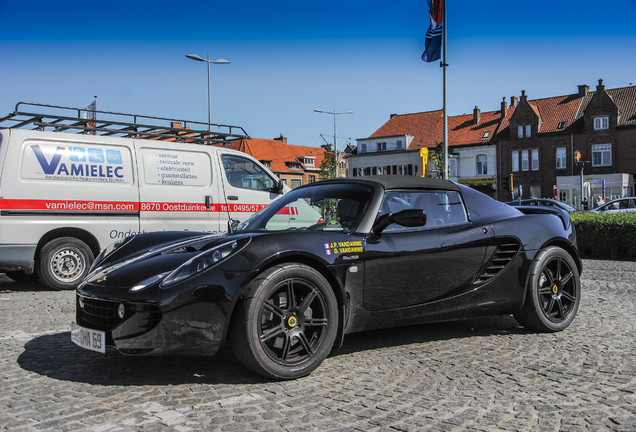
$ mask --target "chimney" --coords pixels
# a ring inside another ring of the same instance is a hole
[[[584,97],[588,94],[589,88],[589,86],[585,84],[581,85],[578,85],[578,96],[580,97]]]
[[[519,99],[523,102],[526,102],[527,101],[527,97],[525,93],[525,90],[522,90],[521,95],[521,99]]]
[[[181,122],[171,122],[171,128],[178,129],[182,129],[183,127]]]
[[[281,134],[280,133],[279,137],[273,139],[273,140],[277,140],[282,142],[286,144],[287,144],[287,137],[286,137]]]
[[[505,118],[507,114],[507,110],[508,106],[507,105],[506,98],[504,97],[502,98],[501,107],[501,118]]]
[[[604,80],[600,79],[598,80],[598,84],[596,88],[597,91],[604,91],[605,86],[603,85],[603,81]]]
[[[511,105],[509,106],[513,107],[517,105],[518,101],[519,100],[517,96],[512,96],[511,99]]]
[[[481,116],[481,112],[477,105],[475,106],[473,114],[473,123],[474,125],[478,125],[480,121]]]
[[[325,144],[320,147],[324,149],[328,152],[332,152],[333,151],[333,147],[332,144]]]

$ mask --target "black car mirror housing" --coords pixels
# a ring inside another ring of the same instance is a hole
[[[426,225],[427,217],[426,213],[420,209],[406,209],[394,214],[395,213],[390,213],[382,215],[377,219],[373,227],[373,232],[376,234],[380,234],[385,228],[394,223],[406,227],[420,227]]]

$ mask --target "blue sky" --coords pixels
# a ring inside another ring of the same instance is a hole
[[[438,62],[426,64],[420,60],[429,17],[425,0],[361,1],[357,0],[289,1],[127,1],[89,2],[84,1],[0,0],[0,117],[10,113],[19,101],[78,107],[87,106],[97,94],[99,109],[207,122],[207,74],[205,64],[184,58],[189,53],[228,59],[231,65],[212,65],[212,122],[243,126],[252,137],[267,138],[285,135],[292,144],[316,146],[333,140],[333,116],[315,113],[313,109],[355,111],[337,118],[339,148],[348,140],[367,137],[389,119],[390,114],[427,111],[442,108],[442,74]],[[574,93],[578,84],[588,84],[593,89],[600,77],[608,88],[636,85],[636,0],[593,1],[519,2],[494,0],[484,2],[449,0],[447,4],[448,28],[448,111],[452,115],[472,112],[476,104],[483,111],[497,110],[502,97],[518,96],[525,89],[530,99]]]

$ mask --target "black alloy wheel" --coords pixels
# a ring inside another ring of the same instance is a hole
[[[531,270],[528,289],[525,303],[521,311],[515,315],[518,321],[525,326],[534,330],[545,332],[553,332],[565,329],[573,320],[577,312],[580,301],[580,280],[578,268],[570,255],[564,250],[558,247],[550,247],[541,251],[534,260]]]
[[[262,375],[276,379],[294,379],[308,374],[321,364],[330,351],[335,339],[338,321],[336,300],[331,287],[322,275],[312,268],[305,265],[292,263],[273,267],[250,284],[253,297],[247,297],[240,307],[231,340],[234,353],[244,365]]]

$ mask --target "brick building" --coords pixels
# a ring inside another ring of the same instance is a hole
[[[587,85],[578,85],[578,93],[529,101],[523,91],[519,101],[509,108],[497,134],[497,142],[501,164],[500,189],[502,193],[500,199],[510,199],[513,192],[517,198],[521,189],[524,197],[549,197],[554,195],[554,185],[559,199],[579,208],[583,196],[593,204],[599,197],[607,199],[634,194],[634,175],[636,171],[636,87],[627,87],[607,90],[600,79],[595,91],[590,92]],[[505,190],[510,173],[513,175],[513,191]],[[577,151],[581,153],[581,162],[575,164],[575,155]],[[581,185],[581,169],[583,169],[583,185]]]

